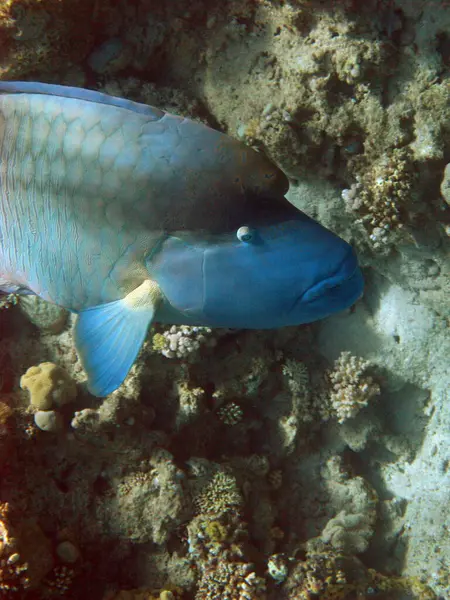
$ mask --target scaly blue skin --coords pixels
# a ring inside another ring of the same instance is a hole
[[[348,244],[290,205],[284,198],[288,185],[286,177],[263,156],[231,138],[205,126],[144,105],[82,89],[27,82],[0,82],[0,290],[31,292],[81,315],[76,340],[94,394],[105,395],[121,383],[140,348],[150,321],[246,328],[272,328],[314,321],[349,306],[362,294],[362,279],[354,253]],[[250,241],[239,240],[236,231],[245,225],[252,232]],[[125,358],[121,364],[115,335],[124,321],[120,349]]]

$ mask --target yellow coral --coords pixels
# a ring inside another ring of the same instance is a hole
[[[53,363],[49,362],[45,362],[36,366],[30,367],[20,379],[20,387],[29,391],[31,404],[38,410],[50,410],[54,404],[61,405],[72,401],[76,396],[77,391],[75,383],[64,369]]]
[[[152,347],[155,352],[160,352],[166,348],[166,339],[163,335],[159,333],[155,333],[152,339]]]
[[[226,527],[221,523],[217,519],[212,521],[208,521],[205,526],[205,533],[208,539],[212,542],[224,542],[228,537],[229,533]]]

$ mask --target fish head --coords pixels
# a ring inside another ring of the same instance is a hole
[[[296,325],[317,320],[348,307],[361,296],[363,287],[362,277],[354,251],[349,244],[293,206],[283,197],[259,197],[249,198],[228,220],[227,225],[217,230],[180,230],[167,236],[152,261],[151,275],[157,281],[166,301],[158,321],[166,322],[190,323],[218,327],[260,329]]]

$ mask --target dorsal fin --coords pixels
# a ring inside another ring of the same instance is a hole
[[[96,91],[82,88],[51,84],[37,82],[19,81],[0,81],[0,94],[39,94],[63,97],[113,106],[131,111],[135,113],[141,114],[153,120],[160,120],[166,113],[158,108],[109,95]]]

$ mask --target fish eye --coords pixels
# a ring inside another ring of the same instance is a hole
[[[239,241],[247,243],[251,241],[253,239],[254,235],[254,230],[253,230],[247,226],[242,226],[237,230],[237,234],[236,234]]]

